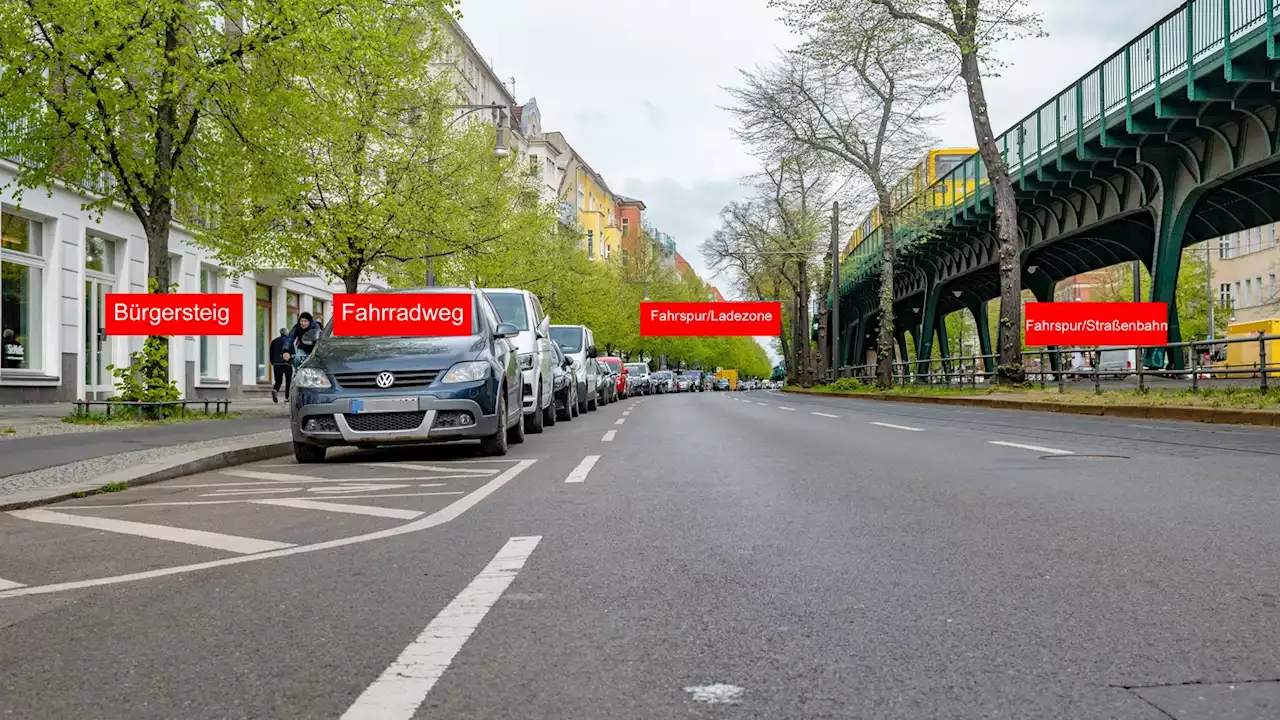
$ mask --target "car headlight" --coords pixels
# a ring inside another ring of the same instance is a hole
[[[301,368],[296,371],[294,383],[298,387],[304,389],[327,389],[332,387],[329,379],[323,371],[313,368]]]
[[[520,369],[525,370],[531,370],[534,366],[535,354],[532,353],[519,354]]]
[[[488,374],[489,364],[483,361],[467,361],[456,364],[447,371],[440,382],[447,383],[454,383],[471,382],[485,379]]]

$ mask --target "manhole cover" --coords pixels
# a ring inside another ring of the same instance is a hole
[[[1128,456],[1097,454],[1074,454],[1070,455],[1050,455],[1042,456],[1041,459],[1050,460],[1097,460],[1120,459],[1129,459]]]

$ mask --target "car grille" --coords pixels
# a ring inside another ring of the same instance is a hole
[[[411,371],[393,372],[394,382],[390,389],[420,387],[430,386],[441,372],[434,370],[417,370]],[[380,389],[376,382],[377,377],[381,371],[375,372],[343,373],[336,373],[334,377],[340,387],[350,389]]]
[[[474,419],[471,413],[463,411],[440,411],[436,415],[433,425],[434,428],[454,428],[469,427],[475,424]]]
[[[404,412],[345,414],[344,417],[351,429],[357,432],[392,432],[414,430],[420,427],[425,416],[425,411],[408,411]]]
[[[332,415],[321,415],[317,416],[308,417],[304,423],[304,430],[311,432],[331,432],[335,433],[339,432],[335,417]]]

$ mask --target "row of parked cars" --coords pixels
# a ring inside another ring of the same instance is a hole
[[[510,445],[524,442],[525,437],[628,396],[687,390],[688,385],[668,371],[650,373],[647,365],[599,355],[592,329],[583,325],[553,325],[536,295],[523,289],[431,288],[387,292],[470,295],[472,302],[472,323],[469,336],[333,336],[333,323],[321,332],[313,350],[294,375],[290,404],[293,451],[298,463],[323,462],[329,448],[343,446],[366,447],[478,439],[485,455],[505,455]]]

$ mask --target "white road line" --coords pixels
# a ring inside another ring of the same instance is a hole
[[[326,502],[304,499],[290,499],[278,498],[255,500],[249,502],[253,504],[258,504],[343,513],[408,520],[412,520],[423,515],[423,512],[393,508]]]
[[[286,473],[279,473],[237,469],[226,469],[218,471],[218,473],[227,476],[243,478],[254,480],[277,481],[290,482],[295,483],[316,480],[324,480],[324,478],[320,478],[309,476]]]
[[[621,425],[625,423],[625,418],[620,418],[615,421],[615,425]]]
[[[308,484],[370,482],[399,482],[429,480],[464,479],[481,479],[479,475],[447,475],[405,476],[390,478],[349,478],[335,479],[303,478],[297,481]],[[263,486],[279,486],[283,483],[276,481],[246,481],[242,482],[210,483],[179,485],[169,485],[145,486],[136,490],[157,489],[182,489]]]
[[[923,431],[923,429],[880,422],[871,422],[870,424],[887,428],[907,431],[918,432]]]
[[[623,413],[623,417],[628,416],[632,413],[628,410]]]
[[[760,406],[768,407],[767,403],[756,403]]]
[[[819,412],[811,412],[812,415],[829,418],[838,418],[841,416],[837,415]]]
[[[9,512],[12,516],[31,521],[72,526],[138,536],[199,546],[243,554],[257,553],[294,547],[293,544],[145,523],[97,517],[73,515],[44,510],[21,510]]]
[[[198,501],[175,501],[101,505],[68,506],[64,505],[60,506],[63,510],[91,510],[99,508],[144,508],[162,506],[187,506],[210,505],[245,504],[253,502],[250,498],[237,499]],[[318,496],[307,499],[312,500],[347,500],[373,498],[387,498],[465,495],[464,491],[447,491],[445,492],[402,493],[332,496]],[[432,487],[432,485],[424,485],[420,487]]]
[[[0,591],[20,588],[26,586],[22,583],[18,583],[0,578]]]
[[[786,411],[795,412],[797,411],[793,408],[788,407],[778,406],[778,409]]]
[[[617,430],[610,430],[605,433],[602,439],[602,442],[609,442],[613,440],[616,435]]]
[[[404,650],[396,660],[368,687],[342,716],[340,720],[409,720],[414,716],[434,685],[447,670],[454,658],[493,606],[511,584],[541,539],[540,536],[511,538],[492,560],[459,595],[450,602]]]
[[[566,478],[565,483],[580,483],[584,482],[589,472],[600,458],[600,455],[587,455],[579,464]]]
[[[211,493],[203,493],[199,497],[225,497],[242,495],[269,494],[293,492],[300,492],[305,488],[295,487],[273,487],[269,488],[257,488],[241,489],[221,490]]]
[[[416,464],[407,462],[395,463],[395,467],[411,470],[417,470],[437,472],[450,472],[480,475],[495,475],[500,471],[496,469],[476,469],[429,465]],[[386,467],[387,463],[354,463],[361,465],[371,467]]]
[[[1003,441],[989,441],[990,444],[1029,450],[1056,455],[1070,455],[1075,453],[1070,451],[1045,447],[1032,445],[1015,443]]]
[[[326,541],[269,552],[119,575],[30,587],[0,592],[0,599],[21,596],[36,595],[143,580],[203,570],[336,548],[413,533],[445,524],[457,518],[498,490],[536,462],[536,459],[520,459],[515,465],[472,492],[436,512],[400,526],[355,536]]]

